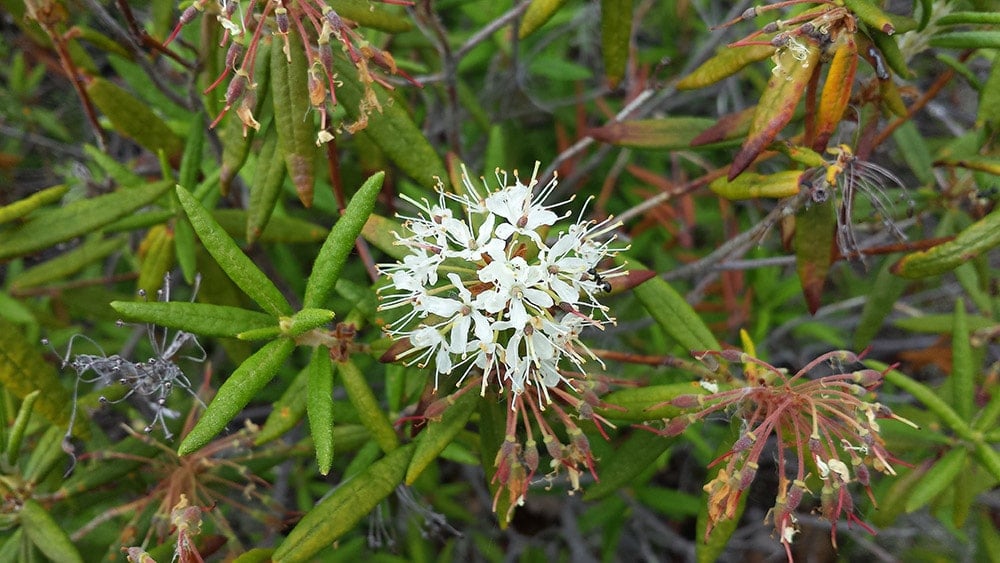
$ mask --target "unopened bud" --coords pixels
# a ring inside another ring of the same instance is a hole
[[[287,11],[284,7],[279,7],[275,9],[275,22],[279,34],[283,35],[287,35],[289,31],[289,26],[290,24]]]

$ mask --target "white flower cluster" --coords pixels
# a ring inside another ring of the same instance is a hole
[[[463,194],[447,193],[439,186],[438,202],[407,200],[420,210],[416,217],[403,217],[410,236],[396,235],[396,243],[411,251],[400,263],[379,265],[391,284],[379,310],[410,309],[386,329],[394,340],[408,338],[411,348],[395,357],[423,367],[433,360],[437,376],[463,371],[459,385],[475,367],[483,371],[483,392],[494,375],[501,389],[520,394],[533,385],[541,406],[549,401],[548,389],[566,379],[559,371],[560,360],[566,358],[581,371],[586,358],[597,359],[578,338],[586,326],[602,327],[615,321],[596,297],[611,288],[607,278],[624,274],[620,267],[598,273],[597,265],[620,250],[598,240],[618,226],[609,220],[597,222],[579,220],[560,233],[546,238],[547,230],[566,216],[552,211],[573,199],[549,205],[544,204],[557,185],[555,178],[536,193],[538,162],[528,184],[523,183],[515,170],[512,180],[505,172],[495,172],[501,187],[492,191],[484,179],[482,188],[476,188],[463,167]],[[447,207],[448,199],[461,205],[460,217]]]

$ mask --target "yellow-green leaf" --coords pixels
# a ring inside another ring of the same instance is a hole
[[[97,108],[107,116],[115,130],[123,135],[132,139],[155,155],[162,151],[170,160],[179,162],[184,146],[183,139],[172,131],[160,117],[155,114],[147,103],[141,101],[128,92],[106,79],[94,77],[86,87],[86,91]]]
[[[62,198],[69,189],[68,185],[60,185],[41,190],[31,195],[6,206],[0,207],[0,224],[24,217],[36,209],[44,205],[58,201]]]
[[[630,40],[633,12],[632,0],[601,0],[601,39],[606,80],[611,88],[615,88],[624,79],[630,48]]]
[[[0,260],[31,253],[97,230],[118,219],[129,215],[159,198],[171,187],[172,183],[164,181],[149,184],[141,187],[119,189],[114,193],[74,202],[57,209],[36,214],[22,225],[5,234],[3,243],[0,247]]]
[[[962,264],[1000,245],[1000,209],[996,209],[988,215],[962,231],[954,239],[924,251],[919,251],[906,255],[894,264],[893,273],[902,277],[913,279],[934,276],[950,271]]]
[[[275,375],[296,345],[290,340],[282,338],[268,343],[239,366],[220,387],[216,395],[194,427],[179,446],[178,455],[186,455],[196,451],[208,443],[218,434],[225,429],[226,425],[238,414]]]

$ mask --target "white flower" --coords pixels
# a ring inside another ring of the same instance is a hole
[[[624,274],[622,268],[598,272],[600,263],[620,250],[600,241],[619,225],[607,220],[598,223],[581,219],[552,237],[552,247],[542,237],[564,217],[552,210],[569,202],[547,205],[545,201],[557,187],[555,178],[536,193],[538,168],[537,163],[529,183],[523,183],[515,171],[513,184],[506,174],[496,173],[500,186],[493,190],[485,181],[477,188],[463,167],[462,194],[447,193],[440,185],[437,203],[405,197],[418,210],[414,216],[402,216],[409,234],[397,234],[395,243],[411,251],[400,263],[378,266],[389,282],[380,292],[380,310],[402,309],[402,315],[386,327],[387,334],[395,339],[407,338],[412,347],[394,358],[422,366],[434,361],[436,376],[456,372],[462,381],[474,370],[482,370],[483,392],[490,383],[509,393],[534,392],[541,409],[550,401],[548,389],[568,380],[559,369],[564,358],[580,373],[587,359],[597,359],[579,339],[583,329],[613,322],[597,298],[609,290],[608,278]],[[448,203],[461,205],[461,211],[448,209]]]

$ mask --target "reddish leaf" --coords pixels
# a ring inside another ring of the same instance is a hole
[[[734,159],[727,177],[732,180],[747,168],[792,118],[795,109],[812,75],[817,69],[820,51],[817,45],[808,39],[793,39],[795,47],[789,46],[780,51],[777,56],[777,65],[755,111],[749,135]]]
[[[796,217],[796,226],[794,241],[798,273],[806,302],[810,312],[814,314],[821,304],[823,288],[834,254],[836,219],[833,205],[826,203],[808,207]]]

